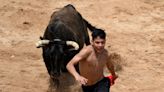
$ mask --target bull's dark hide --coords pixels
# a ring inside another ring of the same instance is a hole
[[[55,79],[55,80],[59,78],[60,74],[64,72],[67,72],[66,68],[66,64],[71,60],[74,55],[75,55],[83,48],[84,44],[89,45],[90,43],[89,37],[87,29],[88,27],[90,31],[92,31],[96,29],[96,28],[87,22],[75,8],[75,7],[69,4],[59,10],[54,12],[51,17],[50,21],[47,27],[43,36],[42,38],[41,36],[41,41],[40,45],[43,49],[43,57],[46,67],[51,78]],[[66,41],[72,41],[78,44],[78,49],[74,49],[74,46],[68,45],[67,46]],[[43,40],[48,40],[47,42],[43,42]]]

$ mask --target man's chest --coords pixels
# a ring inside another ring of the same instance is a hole
[[[102,55],[101,56],[97,56],[94,54],[92,54],[87,58],[86,62],[87,60],[88,65],[96,68],[97,67],[103,67],[107,61],[106,57]]]

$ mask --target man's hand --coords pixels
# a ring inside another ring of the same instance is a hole
[[[114,85],[115,81],[118,77],[117,75],[112,75],[114,76],[111,75],[106,77],[110,79],[110,84],[111,86]]]
[[[88,81],[88,79],[84,78],[85,77],[78,75],[80,76],[78,76],[75,78],[77,82],[78,81],[80,84],[85,85],[86,85]]]

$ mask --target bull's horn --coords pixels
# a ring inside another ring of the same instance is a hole
[[[73,41],[66,41],[66,44],[69,45],[73,46],[76,51],[77,49],[78,51],[79,47],[78,43],[77,43]]]
[[[41,40],[37,42],[36,45],[37,48],[43,47],[44,45],[49,44],[50,41],[48,40]]]

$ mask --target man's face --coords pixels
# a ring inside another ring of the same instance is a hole
[[[96,52],[100,53],[103,49],[104,50],[106,40],[99,37],[95,38],[93,41],[92,39],[92,44],[94,47],[96,51]]]

